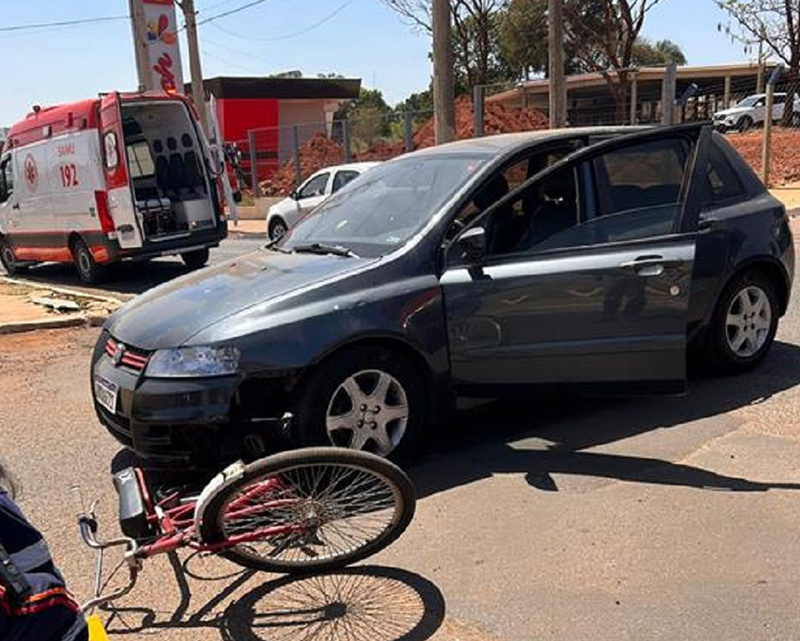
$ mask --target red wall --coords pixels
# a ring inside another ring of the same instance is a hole
[[[218,117],[224,140],[229,141],[242,141],[247,139],[247,132],[251,129],[270,127],[277,127],[279,123],[279,107],[277,99],[228,99],[218,99],[217,104]]]
[[[278,129],[279,121],[279,101],[275,99],[228,99],[217,100],[217,114],[224,141],[238,143],[240,151],[243,153],[242,168],[250,180],[250,154],[248,132],[254,129],[273,128],[256,132],[256,150],[258,174],[259,181],[271,176],[279,167],[278,157],[279,139]]]

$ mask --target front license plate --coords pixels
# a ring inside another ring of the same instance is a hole
[[[119,388],[118,385],[100,376],[96,375],[94,381],[95,398],[99,404],[113,414],[116,413],[117,400]]]

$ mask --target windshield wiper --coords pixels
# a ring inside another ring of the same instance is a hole
[[[311,243],[313,244],[299,245],[292,248],[293,251],[299,253],[308,253],[324,255],[332,255],[357,258],[358,256],[348,248],[338,245],[331,245],[319,243]]]

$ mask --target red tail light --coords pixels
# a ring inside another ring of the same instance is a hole
[[[115,232],[115,224],[110,214],[109,209],[107,194],[105,191],[95,191],[95,200],[97,213],[103,233]]]

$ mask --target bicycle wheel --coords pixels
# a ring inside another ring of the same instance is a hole
[[[412,519],[415,509],[413,486],[405,473],[389,461],[365,452],[330,447],[301,449],[264,458],[246,466],[244,473],[223,486],[209,502],[199,517],[200,539],[206,544],[231,544],[220,551],[220,555],[243,566],[260,570],[292,574],[325,571],[347,565],[366,558],[387,546],[400,536]]]

